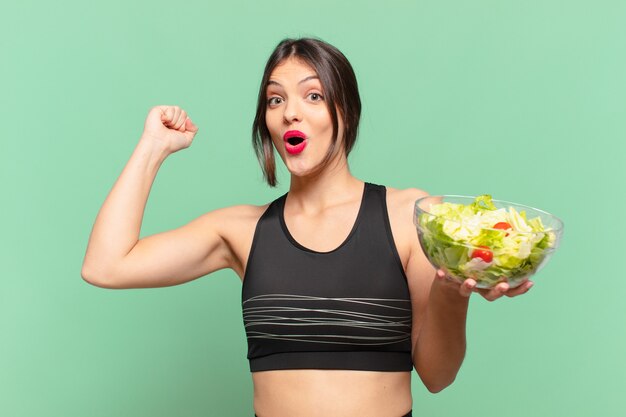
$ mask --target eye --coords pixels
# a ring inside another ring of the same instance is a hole
[[[319,101],[323,100],[323,96],[321,94],[317,93],[310,93],[309,95],[312,99],[314,101]]]
[[[267,104],[271,106],[273,105],[280,104],[280,100],[283,100],[279,97],[272,97],[267,100]]]

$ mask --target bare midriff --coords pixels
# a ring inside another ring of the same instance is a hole
[[[411,379],[411,372],[394,372],[310,369],[293,369],[252,372],[254,391],[254,408],[257,417],[402,417],[412,408]]]

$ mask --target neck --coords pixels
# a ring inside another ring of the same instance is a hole
[[[306,176],[298,176],[292,175],[288,197],[292,206],[298,211],[318,213],[328,207],[356,198],[360,198],[363,190],[363,182],[352,175],[345,158],[341,158],[332,162],[317,174]]]

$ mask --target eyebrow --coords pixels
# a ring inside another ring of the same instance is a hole
[[[312,79],[318,79],[319,81],[319,77],[316,75],[312,75],[305,78],[298,82],[298,84],[301,84]],[[271,85],[277,85],[281,87],[283,87],[281,84],[276,81],[272,80],[269,80],[268,82],[268,86]]]

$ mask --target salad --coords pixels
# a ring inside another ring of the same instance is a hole
[[[416,214],[415,221],[422,246],[429,260],[437,267],[445,270],[451,276],[461,280],[472,278],[476,280],[478,287],[489,288],[499,282],[506,281],[513,287],[518,285],[538,270],[548,252],[555,249],[557,237],[553,229],[544,227],[540,217],[528,219],[525,211],[518,212],[514,207],[496,208],[489,194],[476,196],[472,203],[467,205],[447,202],[431,205],[429,211]]]

